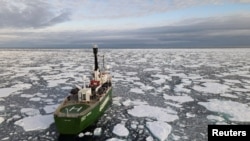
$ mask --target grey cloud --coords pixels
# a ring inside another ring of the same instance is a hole
[[[83,31],[61,32],[47,33],[29,33],[23,34],[11,33],[21,38],[17,42],[13,41],[9,42],[5,42],[5,46],[15,46],[16,43],[18,46],[27,47],[85,47],[89,47],[93,43],[97,43],[103,47],[167,47],[165,48],[172,47],[250,47],[250,17],[242,15],[233,15],[235,16],[219,17],[210,18],[202,19],[193,19],[188,21],[186,20],[179,23],[175,25],[169,26],[154,27],[148,28],[143,28],[134,30],[118,31],[95,31],[91,32]]]
[[[0,28],[39,28],[52,25],[66,21],[70,20],[70,12],[68,11],[64,12],[58,11],[48,3],[44,1],[40,0],[33,1],[29,0],[24,0],[20,1],[0,1]]]

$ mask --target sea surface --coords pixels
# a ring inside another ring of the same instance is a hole
[[[92,49],[0,49],[0,141],[40,141],[73,140],[79,141],[88,140],[101,141],[105,140],[110,141],[152,141],[163,140],[174,141],[198,141],[207,140],[207,124],[221,124],[225,125],[238,124],[250,124],[250,49],[232,49],[114,49],[99,49],[99,54],[105,56],[105,64],[103,64],[102,57],[99,58],[99,67],[102,69],[104,65],[108,65],[112,68],[109,70],[113,77],[113,102],[103,116],[99,119],[97,123],[75,136],[63,136],[59,135],[54,124],[53,113],[55,109],[69,93],[71,89],[76,85],[83,85],[82,77],[84,75],[90,78],[93,69],[94,61]]]

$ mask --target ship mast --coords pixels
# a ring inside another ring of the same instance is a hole
[[[99,72],[98,61],[97,55],[98,51],[98,47],[95,43],[95,45],[93,45],[93,50],[95,61],[94,74],[94,79],[97,80],[98,80],[99,77],[98,76]]]

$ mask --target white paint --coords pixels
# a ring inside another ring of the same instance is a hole
[[[99,111],[102,111],[105,106],[108,102],[110,98],[108,97],[110,96],[107,96],[104,101],[100,106]]]

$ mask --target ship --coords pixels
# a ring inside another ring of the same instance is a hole
[[[63,101],[56,109],[54,113],[54,119],[56,128],[61,135],[73,135],[78,134],[91,125],[98,121],[98,120],[103,114],[109,106],[112,101],[112,77],[108,70],[110,66],[104,67],[104,54],[103,57],[103,67],[102,72],[98,66],[98,46],[93,44],[94,64],[94,69],[88,85],[85,85],[85,81],[86,77],[83,76],[83,86],[76,85],[75,87],[70,90],[69,94]]]

